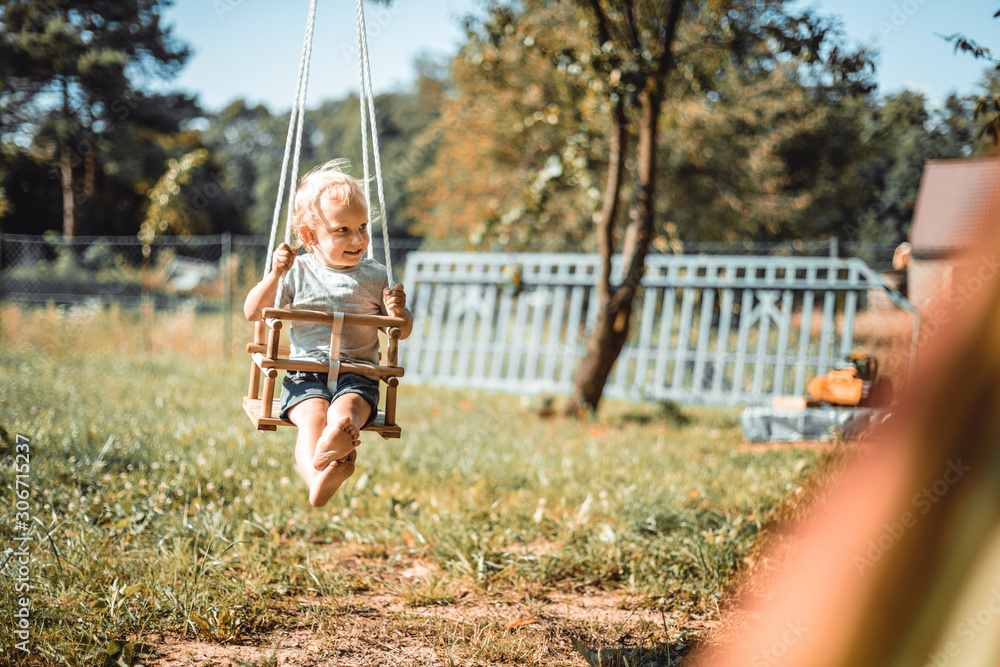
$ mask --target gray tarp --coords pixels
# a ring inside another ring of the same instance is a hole
[[[870,408],[843,408],[823,407],[807,408],[803,410],[782,410],[769,407],[748,407],[740,414],[740,421],[746,440],[752,442],[771,442],[832,439],[831,429],[837,429],[848,439],[859,437],[869,426],[883,421],[889,411]]]

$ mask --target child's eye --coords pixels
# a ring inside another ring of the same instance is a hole
[[[368,227],[368,225],[366,222],[359,227],[359,230],[364,231],[366,231]]]

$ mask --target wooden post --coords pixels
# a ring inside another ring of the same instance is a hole
[[[4,293],[2,282],[3,269],[2,260],[3,246],[2,233],[0,233],[0,301],[2,301]],[[3,328],[2,327],[2,322],[0,322],[0,342],[4,341],[3,340],[2,335]]]
[[[392,377],[387,380],[387,385],[385,404],[385,425],[394,425],[396,418],[396,406],[397,388],[399,383],[398,378]],[[396,327],[392,327],[388,330],[387,357],[387,366],[397,366],[398,362],[398,341],[401,335],[401,331]]]
[[[264,379],[264,388],[261,409],[261,417],[268,418],[272,416],[272,406],[274,395],[275,379],[268,374]],[[267,348],[267,357],[271,359],[276,359],[278,355],[280,332],[283,323],[280,320],[273,323],[268,333]]]
[[[397,327],[393,327],[388,330],[387,357],[387,361],[386,365],[391,366],[398,366],[398,341],[401,335],[401,331]]]
[[[395,425],[396,417],[396,396],[398,384],[398,378],[392,377],[387,380],[387,385],[385,405],[385,425]]]
[[[220,262],[223,280],[223,316],[224,320],[223,325],[225,355],[227,359],[231,358],[232,350],[232,328],[233,306],[232,263],[232,236],[230,232],[223,232],[221,241],[222,249]]]
[[[250,379],[248,391],[248,397],[252,399],[257,399],[260,395],[260,370],[256,363],[251,359],[251,366]],[[259,320],[255,323],[254,332],[254,344],[257,345],[263,344],[264,340],[263,336],[264,322]]]
[[[143,243],[142,252],[143,257],[141,269],[141,308],[142,326],[144,351],[147,357],[151,356],[152,350],[152,305],[149,292],[151,245]]]

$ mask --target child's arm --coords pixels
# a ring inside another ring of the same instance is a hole
[[[275,296],[281,276],[290,269],[295,259],[295,255],[287,243],[282,243],[275,250],[272,257],[272,270],[249,292],[244,305],[244,313],[248,321],[256,321],[260,319],[264,308],[271,307],[274,303]]]
[[[406,298],[402,283],[391,289],[386,288],[384,292],[384,300],[386,309],[390,316],[403,318],[405,324],[400,327],[401,339],[405,339],[412,333],[413,321],[413,315],[406,308]]]

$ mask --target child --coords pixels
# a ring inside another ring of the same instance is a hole
[[[249,292],[243,311],[250,322],[259,320],[265,307],[273,306],[277,292],[279,307],[379,315],[390,314],[404,319],[400,338],[410,336],[413,321],[401,285],[390,289],[384,266],[365,256],[369,243],[367,206],[361,184],[340,170],[345,161],[338,160],[322,165],[304,177],[295,195],[291,225],[298,239],[295,247],[304,246],[308,253],[297,257],[291,246],[282,243],[275,249],[271,272]],[[281,416],[298,427],[295,449],[296,465],[309,490],[310,505],[323,507],[354,470],[361,429],[376,418],[378,401],[378,379],[345,372],[339,375],[334,393],[327,388],[327,374],[288,371],[280,394]],[[330,325],[295,321],[288,323],[292,359],[329,362]],[[345,326],[342,332],[341,358],[378,364],[378,336],[373,327]]]

